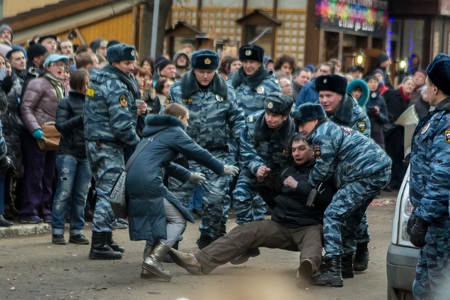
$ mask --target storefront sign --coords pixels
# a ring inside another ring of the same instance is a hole
[[[366,33],[375,37],[382,38],[386,37],[386,32],[388,21],[388,12],[387,8],[388,2],[387,0],[316,0],[316,28],[325,30],[329,29],[350,32],[355,32]]]

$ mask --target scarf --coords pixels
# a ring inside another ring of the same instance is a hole
[[[132,94],[135,100],[136,99],[140,99],[140,92],[138,84],[136,80],[119,69],[109,64],[108,64],[101,69],[107,72],[111,73],[117,76],[119,79],[121,81],[126,85],[128,89]]]
[[[405,103],[410,100],[411,96],[411,94],[408,94],[408,95],[404,93],[403,89],[400,85],[399,89],[398,89],[401,95],[402,101]]]
[[[60,80],[57,79],[50,74],[52,73],[46,73],[42,76],[51,82],[55,89],[58,97],[61,101],[62,98],[64,98],[65,92],[65,90]]]
[[[269,71],[262,65],[255,73],[249,76],[246,75],[242,67],[235,73],[232,79],[232,84],[233,88],[237,87],[243,82],[253,90],[257,90],[256,89],[261,83],[271,72],[272,71]]]

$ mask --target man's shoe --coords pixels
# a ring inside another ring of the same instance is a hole
[[[0,227],[9,227],[13,225],[13,222],[11,222],[7,220],[2,216],[4,215],[0,215]]]
[[[73,243],[87,245],[89,244],[89,240],[85,238],[85,236],[81,234],[77,234],[79,235],[70,236],[69,241],[69,243]]]
[[[183,268],[189,272],[191,274],[196,275],[200,275],[201,273],[201,264],[200,264],[192,253],[185,253],[171,248],[169,254],[174,262],[179,266]]]
[[[333,287],[343,287],[343,280],[341,274],[341,257],[337,256],[326,259],[325,264],[326,264],[326,268],[321,274],[317,276],[312,278],[312,283],[321,286],[325,286],[329,284]]]
[[[303,260],[298,269],[296,274],[297,282],[297,287],[300,288],[305,288],[309,286],[311,278],[314,272],[314,268],[312,260],[306,259],[304,260]]]
[[[107,243],[107,233],[103,232],[96,232],[92,231],[92,240],[91,247],[89,255],[89,258],[93,260],[111,260],[109,259],[117,260],[122,258],[122,253],[113,250]]]
[[[112,238],[112,232],[108,232],[107,235],[106,241],[107,245],[113,249],[113,250],[117,252],[124,253],[125,249],[116,243]]]
[[[118,217],[117,222],[127,225],[128,225],[128,221],[125,220],[121,218],[119,218]]]
[[[58,234],[53,234],[52,237],[52,242],[53,244],[64,245],[66,244],[66,242],[64,238],[64,235]]]
[[[368,243],[362,243],[357,245],[357,248],[354,263],[354,271],[363,271],[367,269],[369,260],[370,260],[368,248]]]
[[[260,254],[259,248],[250,248],[252,249],[248,249],[246,253],[240,255],[230,261],[231,264],[236,265],[242,264],[248,261],[250,259],[248,258],[259,256]]]
[[[52,216],[50,215],[46,215],[48,216],[44,216],[44,223],[51,224],[52,222]]]
[[[354,278],[354,260],[355,256],[351,254],[347,254],[347,255],[342,256],[341,261],[341,268],[342,277],[345,278]]]
[[[127,225],[118,221],[117,220],[114,224],[113,222],[112,228],[113,226],[113,229],[127,229],[128,227]]]
[[[197,243],[199,249],[202,249],[206,247],[213,242],[213,238],[206,236],[202,234],[199,239],[198,239],[196,243]]]
[[[43,220],[37,216],[30,216],[28,217],[21,217],[20,219],[20,223],[25,224],[38,224],[43,222]]]

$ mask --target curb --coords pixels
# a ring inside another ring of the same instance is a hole
[[[21,236],[29,236],[34,235],[47,234],[52,232],[52,229],[50,224],[42,223],[40,224],[26,224],[14,225],[10,227],[0,227],[0,239],[3,238],[7,238]]]

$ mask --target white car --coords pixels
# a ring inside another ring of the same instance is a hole
[[[412,286],[415,276],[415,271],[419,255],[419,249],[411,244],[409,236],[406,231],[407,223],[413,208],[410,202],[409,193],[409,188],[410,170],[408,166],[406,174],[404,178],[398,194],[397,199],[394,218],[392,224],[392,239],[387,254],[386,266],[387,276],[387,300],[413,300],[412,290]]]

